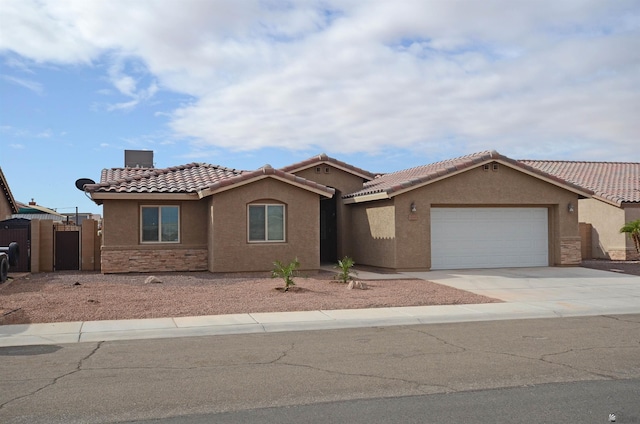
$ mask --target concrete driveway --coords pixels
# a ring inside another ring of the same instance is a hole
[[[415,278],[421,278],[460,289],[503,300],[510,303],[537,308],[552,309],[558,315],[564,316],[571,315],[616,314],[640,313],[640,276],[576,267],[537,267],[532,268],[479,269],[461,270],[445,270],[422,272],[407,272],[402,274]]]

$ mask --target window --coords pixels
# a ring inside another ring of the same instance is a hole
[[[143,206],[141,209],[141,241],[144,243],[154,242],[163,243],[179,243],[179,206]]]
[[[284,205],[278,204],[253,204],[248,206],[248,236],[249,242],[285,242],[285,209]]]

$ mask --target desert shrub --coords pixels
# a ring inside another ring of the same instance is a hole
[[[289,290],[289,288],[295,285],[293,277],[297,275],[297,269],[299,268],[300,264],[296,257],[293,261],[286,265],[279,261],[273,262],[274,268],[271,275],[272,278],[282,278],[285,284],[284,289],[285,292]]]
[[[357,271],[351,269],[355,264],[354,260],[346,255],[345,257],[339,260],[335,268],[339,270],[339,272],[336,276],[336,280],[342,283],[347,283],[354,278],[351,274],[357,275]]]

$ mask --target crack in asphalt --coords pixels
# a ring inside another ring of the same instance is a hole
[[[621,322],[625,322],[635,324],[640,324],[640,322],[636,321],[632,321],[627,319],[624,319],[619,316],[606,315],[602,315],[602,317],[614,320]]]
[[[346,377],[360,377],[369,378],[387,381],[399,382],[407,384],[420,391],[425,394],[429,394],[430,392],[422,390],[423,387],[435,387],[443,389],[448,393],[456,392],[456,390],[444,385],[431,384],[427,384],[412,380],[395,377],[388,377],[379,375],[362,373],[352,373],[336,370],[332,370],[315,366],[304,364],[298,364],[287,362],[281,362],[277,365],[289,366],[292,367],[308,369],[323,372],[328,374]]]
[[[31,392],[11,399],[1,404],[0,405],[0,410],[7,406],[7,405],[11,403],[34,395],[56,384],[57,382],[66,377],[74,374],[81,371],[83,363],[94,355],[100,348],[104,342],[102,341],[97,343],[96,347],[89,353],[78,361],[76,368],[68,372],[58,376],[54,378],[48,383],[41,387]]]
[[[351,373],[343,371],[334,370],[306,364],[299,364],[283,361],[288,355],[291,352],[295,349],[295,343],[292,343],[289,349],[285,350],[278,358],[268,363],[269,364],[288,366],[292,367],[309,369],[326,373],[333,375],[337,375],[347,377],[357,377],[372,378],[387,381],[392,381],[401,382],[409,385],[427,395],[429,392],[422,390],[423,387],[435,387],[443,389],[447,392],[452,392],[456,391],[447,386],[421,383],[417,381],[395,377],[387,377],[374,374],[358,373]]]
[[[457,349],[459,349],[459,352],[454,352],[457,353],[467,352],[469,349],[463,346],[455,344],[449,341],[430,333],[423,330],[417,329],[418,328],[407,327],[408,330],[426,335],[437,340],[442,343],[448,346],[451,346]]]
[[[582,352],[600,349],[623,348],[637,348],[637,346],[593,346],[593,347],[574,349],[570,349],[560,352],[550,353],[535,357],[506,352],[502,352],[487,350],[477,350],[480,352],[508,356],[534,361],[539,361],[548,364],[562,367],[594,376],[603,378],[616,380],[620,378],[615,375],[586,369],[577,367],[567,364],[550,360],[547,358],[568,353],[577,352]],[[470,351],[474,351],[464,346],[458,345],[442,338],[419,329],[409,328],[410,330],[427,335],[447,345],[462,349],[458,353]],[[617,318],[615,317],[609,317],[611,318],[620,321],[635,323],[635,322]]]

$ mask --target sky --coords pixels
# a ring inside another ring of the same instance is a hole
[[[253,171],[267,164],[279,168],[323,153],[372,172],[389,172],[491,149],[515,159],[614,161],[640,162],[640,1],[508,0],[277,1],[273,0],[0,0],[0,166],[17,201],[31,201],[64,212],[102,212],[73,182],[82,177],[99,181],[101,169],[124,166],[124,150],[153,150],[156,168],[203,162]]]

